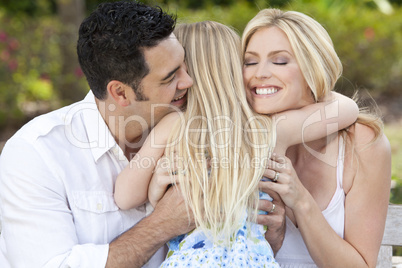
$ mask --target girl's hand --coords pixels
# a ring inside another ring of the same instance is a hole
[[[293,210],[297,209],[297,206],[301,205],[303,201],[305,196],[308,192],[304,186],[303,186],[298,177],[289,158],[285,156],[281,156],[274,154],[268,161],[267,168],[264,173],[264,176],[271,179],[272,181],[264,182],[266,187],[278,193],[282,199],[286,206]]]
[[[153,175],[150,182],[148,190],[148,197],[149,201],[154,208],[159,201],[163,197],[167,190],[171,185],[176,183],[174,175],[173,177],[169,174],[169,170],[161,164],[164,160],[164,158],[161,158],[158,162],[158,163],[153,173]]]

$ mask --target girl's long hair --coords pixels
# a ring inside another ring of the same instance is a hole
[[[258,183],[262,177],[275,137],[270,119],[265,116],[260,116],[252,111],[246,99],[242,76],[241,49],[239,36],[229,27],[216,22],[206,21],[192,24],[183,24],[176,27],[175,34],[187,53],[185,58],[189,75],[194,79],[194,85],[188,90],[187,105],[183,120],[179,120],[171,135],[165,154],[174,166],[172,170],[179,182],[179,186],[188,205],[194,215],[196,223],[214,242],[229,244],[244,219],[248,210],[248,220],[255,220],[258,197]]]

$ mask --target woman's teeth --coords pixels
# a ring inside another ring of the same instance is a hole
[[[278,89],[271,87],[269,88],[257,88],[256,90],[256,94],[259,95],[268,95],[276,93],[278,90]]]

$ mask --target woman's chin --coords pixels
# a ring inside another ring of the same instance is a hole
[[[255,112],[259,114],[269,115],[272,114],[276,113],[275,109],[272,109],[272,107],[268,107],[264,106],[266,107],[252,107]]]

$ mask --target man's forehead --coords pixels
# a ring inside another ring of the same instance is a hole
[[[157,46],[150,48],[144,49],[144,54],[146,62],[149,67],[151,72],[154,70],[166,70],[166,74],[179,66],[184,60],[184,50],[182,46],[177,39],[173,33],[170,36],[160,42]]]
[[[146,47],[143,49],[144,53],[145,53],[149,51],[151,52],[157,50],[158,48],[170,46],[177,46],[177,45],[182,47],[175,35],[172,32],[169,36],[161,40],[154,46],[150,47]]]

